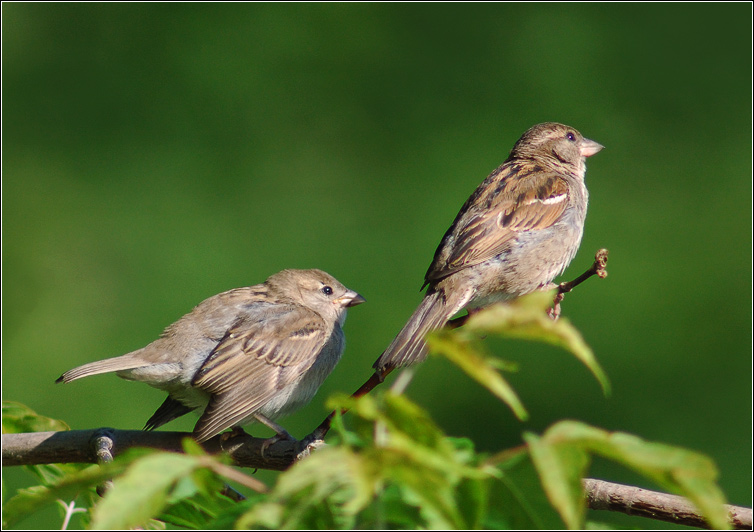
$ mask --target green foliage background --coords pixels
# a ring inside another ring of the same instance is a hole
[[[446,361],[432,360],[420,367],[407,393],[429,411],[447,433],[472,438],[480,450],[519,445],[523,430],[541,431],[558,419],[569,418],[710,454],[722,470],[720,483],[731,503],[751,506],[751,174],[751,5],[739,4],[410,4],[3,4],[2,349],[3,398],[23,402],[41,414],[66,420],[74,428],[139,428],[163,400],[161,392],[105,375],[58,387],[53,380],[72,366],[139,348],[204,298],[232,287],[254,284],[285,267],[322,267],[369,300],[349,313],[347,354],[310,406],[283,421],[293,435],[304,436],[322,420],[326,395],[352,391],[370,375],[370,366],[419,303],[422,278],[441,236],[470,192],[503,160],[519,135],[534,123],[552,120],[568,123],[607,148],[589,161],[590,207],[582,249],[564,278],[582,273],[599,247],[610,249],[609,278],[586,283],[564,301],[564,314],[579,328],[611,379],[614,394],[607,400],[586,368],[556,348],[517,341],[490,340],[491,348],[521,366],[510,379],[532,416],[526,424]],[[591,475],[619,482],[637,482],[629,472],[597,461]],[[27,484],[27,477],[12,469],[2,473],[8,488]],[[23,526],[58,526],[57,514],[51,513]],[[188,431],[195,420],[188,417],[168,427]],[[599,520],[615,523],[638,523],[600,514]]]

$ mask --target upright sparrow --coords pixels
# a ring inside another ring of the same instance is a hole
[[[144,382],[168,393],[168,397],[146,424],[146,429],[154,429],[197,408],[204,409],[194,429],[195,438],[201,442],[228,428],[259,421],[273,428],[279,437],[290,438],[286,431],[271,420],[305,405],[313,396],[340,359],[345,346],[343,327],[347,308],[365,302],[364,298],[323,271],[313,270],[285,270],[271,276],[263,284],[230,290],[208,298],[166,329],[158,339],[143,348],[121,356],[91,363],[67,371],[56,382],[67,382],[91,375],[112,372],[125,379]]]
[[[588,200],[585,184],[585,159],[599,152],[603,146],[582,136],[576,129],[557,123],[543,123],[530,128],[516,143],[506,161],[486,178],[465,203],[440,243],[425,277],[426,295],[405,326],[373,366],[379,372],[420,362],[426,357],[425,334],[442,326],[455,314],[464,308],[474,310],[498,301],[508,300],[540,289],[549,288],[552,280],[564,271],[577,252],[582,236]]]

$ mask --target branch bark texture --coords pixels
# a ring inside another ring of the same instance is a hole
[[[584,479],[583,483],[588,502],[589,508],[595,510],[610,510],[634,516],[641,516],[657,520],[701,528],[710,528],[693,504],[683,497],[595,479]],[[748,508],[726,505],[731,527],[738,530],[752,529],[752,510]]]
[[[135,430],[118,430],[106,428],[87,430],[9,434],[2,435],[2,456],[3,466],[30,465],[53,463],[97,463],[101,461],[101,443],[103,436],[112,440],[112,454],[116,456],[133,447],[145,447],[174,452],[183,452],[181,443],[184,438],[191,438],[193,434],[186,432],[154,432]],[[266,439],[253,437],[241,432],[228,437],[218,436],[203,443],[204,448],[209,454],[228,453],[236,466],[275,470],[285,470],[298,460],[304,457],[315,443],[304,441],[280,440],[268,446],[261,452]]]

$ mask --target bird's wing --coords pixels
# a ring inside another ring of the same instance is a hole
[[[533,162],[510,162],[503,165],[483,182],[467,201],[440,244],[426,276],[426,283],[435,282],[457,271],[486,261],[503,252],[521,231],[541,230],[552,226],[562,215],[568,203],[569,187],[565,179],[553,170],[547,170]]]
[[[268,309],[263,318],[258,316],[242,319],[230,328],[196,374],[192,383],[196,387],[211,393],[210,403],[197,424],[195,432],[200,441],[208,438],[256,413],[287,384],[309,369],[331,333],[323,319],[317,313],[297,307],[280,305],[278,309]]]

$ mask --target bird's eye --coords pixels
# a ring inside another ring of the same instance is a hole
[[[331,287],[329,286],[325,286],[321,288],[321,292],[326,295],[332,295],[333,291]]]
[[[567,140],[574,142],[576,139],[576,137],[574,133],[572,132],[568,132],[566,135]]]

